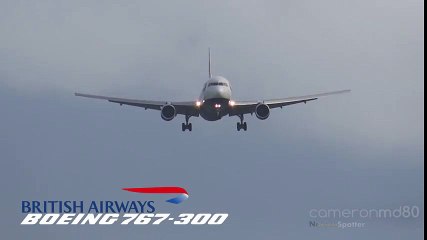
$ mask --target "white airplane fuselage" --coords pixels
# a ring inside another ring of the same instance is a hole
[[[208,121],[213,121],[220,120],[224,116],[228,114],[231,107],[232,107],[233,103],[231,99],[232,93],[231,86],[228,80],[223,77],[219,76],[214,76],[209,79],[204,85],[203,89],[199,98],[198,104],[200,108],[200,116]]]

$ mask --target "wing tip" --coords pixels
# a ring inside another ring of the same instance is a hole
[[[353,91],[350,89],[344,89],[346,90],[342,90],[333,92],[325,93],[325,95],[329,95],[342,94],[349,93]],[[320,93],[319,95],[321,95]]]

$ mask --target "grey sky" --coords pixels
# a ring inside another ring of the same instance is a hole
[[[1,231],[14,238],[131,238],[165,239],[172,236],[181,239],[205,238],[282,239],[288,237],[303,239],[413,239],[422,237],[424,220],[371,223],[367,229],[342,231],[308,228],[308,211],[313,208],[378,208],[405,205],[424,205],[424,2],[419,0],[335,1],[172,1],[168,2],[122,1],[1,1],[0,5],[0,138],[1,179],[3,189]],[[188,212],[225,211],[230,213],[230,220],[222,227],[120,227],[105,228],[87,227],[20,227],[19,202],[24,199],[133,199],[137,197],[119,191],[122,186],[181,184],[190,191],[190,200],[177,207],[160,206],[163,210],[175,213]],[[255,99],[283,97],[349,88],[353,90],[351,94],[326,98],[313,103],[273,111],[270,119],[263,121],[248,117],[249,131],[241,134],[235,131],[235,117],[212,123],[193,118],[194,131],[190,134],[180,132],[181,117],[169,122],[162,121],[158,112],[72,97],[74,91],[144,99],[194,100],[207,77],[207,47],[213,48],[213,71],[232,81],[235,99]]]

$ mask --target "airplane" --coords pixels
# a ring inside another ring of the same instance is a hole
[[[320,97],[331,95],[347,93],[352,90],[343,90],[303,96],[277,99],[254,101],[237,101],[232,98],[232,88],[229,81],[225,78],[221,76],[213,76],[211,72],[211,53],[209,48],[209,80],[204,84],[199,98],[195,101],[187,101],[183,102],[173,101],[156,101],[121,98],[78,93],[75,93],[75,96],[106,100],[110,102],[117,103],[121,105],[127,105],[141,107],[145,109],[159,110],[162,119],[166,121],[172,121],[177,115],[181,115],[185,116],[185,123],[182,123],[182,131],[192,131],[192,123],[189,122],[190,117],[201,117],[208,121],[216,121],[221,119],[226,115],[239,117],[240,121],[237,124],[237,131],[247,131],[247,124],[244,120],[244,115],[247,114],[255,115],[259,120],[266,120],[270,115],[270,110],[276,108],[281,108],[291,105],[301,103],[305,103],[316,100]]]

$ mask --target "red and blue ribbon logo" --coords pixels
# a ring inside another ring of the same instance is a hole
[[[174,204],[178,204],[182,202],[187,199],[188,199],[189,195],[187,191],[183,188],[179,187],[172,187],[165,186],[161,187],[155,187],[135,188],[123,188],[123,190],[131,192],[146,194],[178,194],[178,196],[174,198],[170,199],[169,198],[166,202],[172,203]]]

